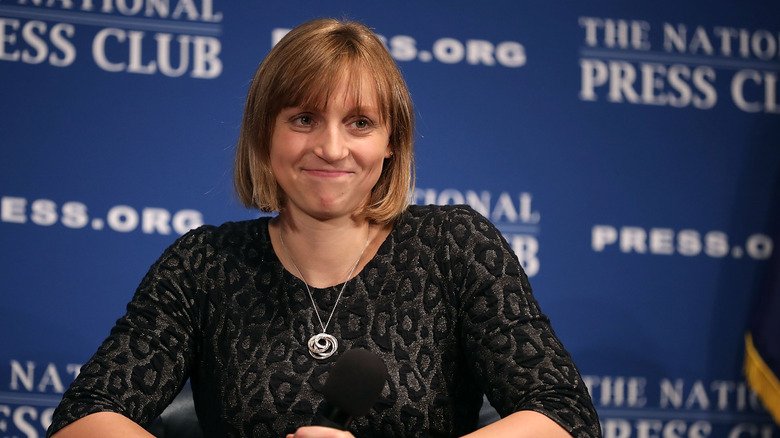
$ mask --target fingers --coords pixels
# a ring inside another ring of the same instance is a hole
[[[350,432],[336,429],[319,426],[305,426],[296,430],[295,434],[288,434],[286,438],[355,438]]]

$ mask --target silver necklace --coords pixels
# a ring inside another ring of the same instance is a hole
[[[311,356],[317,359],[326,359],[333,355],[338,349],[338,342],[336,338],[326,332],[329,324],[334,314],[340,299],[346,287],[347,283],[351,278],[369,243],[370,237],[370,225],[369,227],[365,244],[358,258],[352,267],[338,295],[335,303],[326,323],[323,323],[316,304],[307,281],[298,267],[285,244],[281,232],[282,228],[280,223],[279,232],[279,238],[282,246],[287,256],[300,277],[303,281],[312,304],[315,313],[322,329],[321,333],[311,336],[308,341],[308,348]]]

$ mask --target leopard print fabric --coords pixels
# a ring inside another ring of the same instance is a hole
[[[519,410],[540,411],[562,425],[575,437],[595,437],[601,434],[597,415],[578,371],[541,312],[519,262],[496,228],[467,206],[411,206],[365,268],[348,283],[328,331],[339,340],[339,351],[361,347],[379,354],[391,372],[380,399],[369,414],[355,419],[351,429],[356,437],[455,437],[476,429],[483,391],[502,417]],[[268,233],[268,217],[214,227],[202,227],[183,236],[162,255],[143,280],[127,310],[92,359],[84,366],[54,414],[50,434],[78,418],[100,411],[118,412],[143,425],[152,422],[191,377],[196,409],[206,437],[280,437],[312,422],[322,401],[321,390],[337,354],[326,360],[315,360],[307,353],[307,339],[321,330],[303,282],[284,269],[273,250]],[[328,315],[342,285],[312,290],[321,315]]]

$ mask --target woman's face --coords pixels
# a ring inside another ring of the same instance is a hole
[[[270,164],[278,183],[285,194],[282,207],[291,214],[301,213],[320,220],[325,220],[349,216],[362,208],[368,201],[372,189],[380,177],[384,159],[390,157],[389,130],[386,124],[381,122],[381,113],[371,78],[364,71],[361,83],[360,95],[361,105],[357,106],[357,93],[349,89],[347,78],[342,79],[331,93],[324,109],[301,107],[284,108],[276,118],[270,145]]]

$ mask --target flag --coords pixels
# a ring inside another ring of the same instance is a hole
[[[746,335],[744,370],[747,382],[759,397],[776,422],[780,425],[780,358],[780,257],[776,251],[769,268],[768,282],[758,292]]]

